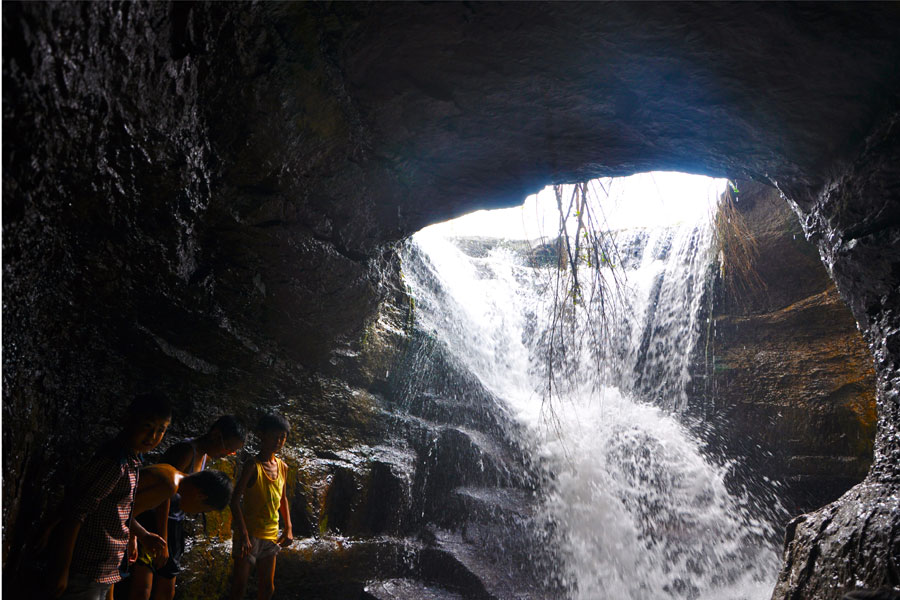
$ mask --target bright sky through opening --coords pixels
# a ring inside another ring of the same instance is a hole
[[[670,225],[682,222],[695,222],[702,217],[711,215],[720,194],[725,190],[726,180],[674,172],[653,172],[618,178],[607,178],[591,181],[591,187],[601,199],[601,205],[609,230]],[[553,187],[549,186],[538,193],[528,197],[522,206],[504,209],[478,211],[450,221],[430,226],[424,230],[444,237],[486,237],[533,240],[543,236],[555,237],[558,230],[558,214]],[[571,186],[566,186],[565,199],[571,192]]]

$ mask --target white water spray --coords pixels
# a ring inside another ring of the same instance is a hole
[[[478,252],[463,252],[457,243],[432,230],[415,235],[410,252],[421,252],[430,273],[406,272],[407,280],[416,298],[420,325],[431,330],[493,392],[505,401],[538,438],[538,447],[556,482],[543,507],[559,531],[564,561],[562,576],[574,599],[632,598],[764,599],[770,594],[778,568],[777,552],[765,540],[770,537],[769,525],[752,517],[743,498],[731,496],[725,486],[725,470],[705,460],[699,443],[670,412],[684,407],[691,354],[700,326],[700,300],[711,236],[705,219],[675,227],[631,231],[619,237],[627,282],[612,312],[623,317],[612,322],[600,363],[587,359],[574,370],[579,375],[560,389],[552,420],[547,420],[545,364],[540,332],[547,330],[548,298],[540,293],[549,270],[530,267],[519,252],[499,244],[481,243]]]

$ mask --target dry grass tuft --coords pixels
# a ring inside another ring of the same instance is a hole
[[[721,199],[714,220],[714,234],[719,266],[719,274],[727,292],[731,297],[739,300],[743,296],[765,289],[766,285],[756,269],[759,252],[757,241],[749,229],[743,216],[737,209],[736,202],[739,192],[733,182],[729,182],[728,186]]]

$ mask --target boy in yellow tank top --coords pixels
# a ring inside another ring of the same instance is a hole
[[[292,542],[292,530],[288,502],[285,490],[287,465],[275,455],[283,447],[290,429],[287,419],[279,414],[266,414],[260,420],[257,431],[260,439],[259,453],[243,464],[232,498],[234,575],[231,596],[232,600],[243,599],[251,565],[257,564],[258,600],[269,600],[274,592],[274,579],[275,565],[278,552]],[[279,536],[279,513],[284,521],[284,531]]]

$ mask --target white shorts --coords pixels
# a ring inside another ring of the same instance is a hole
[[[261,539],[249,536],[251,547],[249,554],[245,557],[249,559],[251,565],[255,564],[258,560],[277,555],[281,551],[281,546],[274,541]],[[236,560],[238,560],[238,546],[233,545],[233,554]]]

